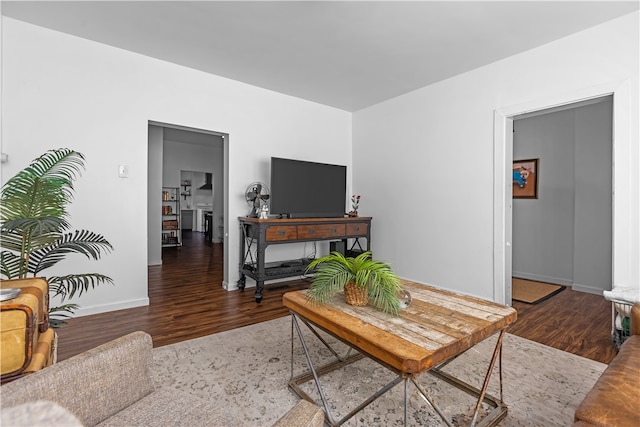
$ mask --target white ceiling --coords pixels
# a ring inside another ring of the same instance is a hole
[[[638,10],[640,0],[628,1],[263,1],[5,1],[1,1],[3,15],[239,81],[349,111],[357,110],[536,47],[595,25]]]

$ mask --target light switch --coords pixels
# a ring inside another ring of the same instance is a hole
[[[118,172],[118,176],[121,178],[128,178],[129,174],[129,169],[128,165],[119,165]]]

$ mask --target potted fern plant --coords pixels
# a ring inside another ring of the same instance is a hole
[[[113,246],[101,235],[87,230],[69,231],[71,227],[68,221],[67,205],[73,198],[73,182],[84,168],[84,155],[73,150],[64,148],[49,151],[32,161],[30,165],[11,178],[2,186],[0,200],[0,274],[3,279],[20,279],[28,277],[43,277],[43,271],[54,266],[68,255],[75,253],[97,261],[103,253],[111,251]],[[96,273],[83,273],[47,277],[51,295],[60,296],[63,302],[103,283],[114,283],[110,277]],[[50,308],[50,321],[52,326],[58,326],[78,308],[77,304],[66,304]]]
[[[387,313],[397,315],[400,307],[398,293],[402,291],[402,286],[399,279],[388,264],[371,258],[371,252],[365,252],[355,257],[345,257],[342,253],[335,251],[327,255],[312,261],[307,268],[307,272],[316,271],[307,295],[310,300],[322,303],[326,303],[338,293],[344,291],[346,303],[361,307],[370,301],[373,306]]]

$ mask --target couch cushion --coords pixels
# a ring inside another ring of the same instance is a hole
[[[213,404],[180,390],[169,388],[162,388],[140,400],[99,424],[100,427],[112,427],[133,426],[156,427],[194,426],[229,427],[244,425],[232,419],[231,414],[224,414],[224,407],[217,407]]]
[[[152,359],[152,341],[150,335],[143,332],[136,332],[119,338],[4,385],[1,387],[3,407],[10,407],[36,400],[46,400],[54,402],[70,411],[86,426],[93,426],[110,417],[153,391],[154,387],[150,375],[150,363]]]
[[[3,407],[2,410],[0,425],[15,427],[30,427],[37,426],[42,427],[46,426],[67,427],[82,427],[82,425],[76,417],[64,408],[53,402],[39,400],[8,408]]]
[[[576,411],[575,416],[575,421],[584,421],[593,425],[602,426],[640,426],[640,403],[638,399],[640,388],[638,380],[640,376],[640,335],[633,335],[627,339],[616,356],[584,399]]]

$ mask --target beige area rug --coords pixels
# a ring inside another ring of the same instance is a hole
[[[512,299],[515,300],[531,304],[535,304],[543,301],[551,297],[564,290],[565,286],[546,283],[513,277],[512,280]]]
[[[179,389],[216,403],[242,426],[269,426],[293,406],[300,399],[286,386],[291,374],[291,318],[286,317],[230,331],[154,349],[153,378],[159,386]],[[604,364],[567,353],[512,335],[506,334],[503,348],[504,399],[510,410],[500,426],[572,426],[574,410],[605,368]],[[360,403],[362,396],[367,397],[391,380],[395,375],[369,359],[364,359],[321,378],[327,398],[338,419]],[[475,403],[473,399],[430,375],[422,374],[420,382],[434,398],[453,425],[467,425]],[[401,383],[346,423],[345,426],[394,426],[403,424],[403,387]],[[477,345],[451,363],[446,370],[464,380],[480,387],[497,337],[493,336]],[[417,394],[414,384],[409,384],[408,389],[411,396],[408,425],[413,426],[434,426],[445,425],[430,406]],[[308,345],[314,361],[320,363],[331,360],[331,354],[309,333],[305,332]],[[296,375],[306,369],[306,362],[298,338],[294,342],[294,371]],[[499,397],[498,375],[495,371],[488,392]],[[311,396],[319,396],[311,382],[303,386]],[[344,352],[347,346],[330,340]]]

